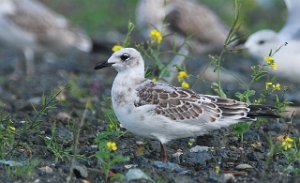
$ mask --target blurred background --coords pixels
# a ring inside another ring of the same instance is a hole
[[[136,7],[138,0],[90,0],[86,1],[78,0],[39,0],[44,4],[54,11],[66,17],[72,24],[81,28],[93,40],[106,44],[106,48],[97,50],[97,53],[81,55],[73,54],[63,57],[56,57],[54,61],[46,62],[38,58],[35,62],[37,73],[30,79],[23,77],[19,80],[12,82],[6,78],[14,71],[14,62],[16,62],[16,53],[14,49],[6,46],[0,50],[1,65],[0,72],[1,76],[0,81],[2,89],[0,89],[2,101],[5,105],[13,107],[16,98],[28,100],[36,96],[53,91],[56,88],[60,88],[71,82],[76,83],[81,88],[87,88],[87,96],[92,96],[96,93],[100,93],[104,95],[109,95],[110,91],[111,81],[116,73],[108,69],[100,72],[96,72],[92,69],[97,62],[107,59],[112,54],[111,47],[115,44],[122,44],[125,38],[128,28],[128,21],[135,23],[136,17]],[[286,9],[283,0],[243,0],[240,10],[240,14],[239,29],[244,38],[256,31],[263,28],[278,30],[283,26],[286,16]],[[200,3],[204,4],[213,10],[222,21],[230,27],[234,20],[234,0],[196,0]],[[234,54],[234,56],[227,60],[227,67],[239,67],[240,73],[245,75],[244,71],[245,69],[249,71],[246,77],[250,78],[250,68],[255,63],[246,53],[246,58],[239,55]],[[197,62],[197,60],[208,60],[208,54],[195,56],[191,60],[195,61],[187,68],[191,73],[196,75],[201,64],[206,62]],[[202,93],[210,92],[211,81],[208,81],[204,90],[202,81],[199,84],[192,87]],[[141,31],[136,25],[132,35],[133,43],[142,41]],[[234,87],[228,85],[226,90],[236,91],[238,85],[234,83]],[[191,83],[197,82],[191,78]],[[108,80],[106,76],[110,76]],[[94,91],[93,95],[90,91]]]
[[[127,25],[129,20],[135,23],[135,11],[137,0],[109,0],[111,1],[103,0],[91,0],[87,1],[75,0],[40,0],[54,10],[67,17],[72,22],[81,27],[92,37],[101,38],[105,39],[109,35],[113,33],[120,33],[125,34],[127,31]],[[283,0],[243,0],[241,10],[240,8],[241,19],[240,24],[241,30],[246,36],[258,30],[264,28],[279,30],[285,21],[286,13],[286,9]],[[206,5],[210,8],[229,26],[232,24],[234,16],[234,0],[229,0],[225,1],[221,0],[195,0]],[[119,42],[124,40],[115,40]]]

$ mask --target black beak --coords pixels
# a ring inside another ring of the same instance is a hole
[[[112,63],[108,63],[106,60],[105,62],[99,63],[93,68],[96,70],[98,70],[103,68],[112,66],[113,64]]]

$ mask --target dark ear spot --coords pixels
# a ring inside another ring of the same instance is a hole
[[[259,39],[258,44],[261,45],[265,44],[265,40],[260,40]]]
[[[123,62],[129,60],[130,59],[130,55],[126,53],[125,53],[121,55],[120,58]]]

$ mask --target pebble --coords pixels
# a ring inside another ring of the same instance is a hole
[[[124,168],[128,169],[135,168],[139,165],[135,164],[127,164],[129,165],[124,165]]]
[[[17,166],[23,166],[24,164],[25,163],[15,161],[13,160],[0,160],[0,164],[7,165],[12,167]]]
[[[67,121],[71,120],[71,115],[65,112],[59,112],[56,117],[58,119],[56,120],[63,121]]]
[[[48,174],[53,173],[53,169],[52,168],[48,166],[46,166],[38,168],[39,170],[43,172]]]
[[[154,160],[153,165],[154,167],[165,171],[171,172],[175,172],[179,173],[184,174],[188,171],[187,170],[181,167],[177,164],[169,162],[155,161]]]
[[[244,170],[249,169],[253,169],[253,167],[251,165],[247,164],[240,164],[235,167],[237,170]]]
[[[61,125],[59,125],[55,130],[55,134],[57,139],[59,143],[68,144],[73,142],[73,133],[66,128]]]
[[[35,105],[40,105],[41,101],[41,97],[32,97],[34,98],[30,98],[28,101],[30,104]]]
[[[125,178],[125,180],[129,182],[129,181],[140,180],[149,180],[151,182],[155,182],[152,179],[141,170],[136,168],[132,169],[131,169],[126,173]]]
[[[201,152],[191,153],[187,154],[186,160],[189,164],[190,163],[194,165],[196,164],[200,165],[199,164],[204,166],[205,164],[206,166],[206,161],[211,159],[212,158],[210,154],[208,152],[205,151]]]
[[[86,178],[88,177],[88,173],[87,168],[83,165],[75,165],[73,169],[73,171],[76,177],[79,178]]]
[[[193,147],[189,150],[191,153],[201,152],[205,152],[209,150],[209,147],[207,146],[201,146],[197,145]]]
[[[231,173],[226,173],[224,174],[223,174],[222,178],[224,179],[220,182],[226,182],[224,183],[231,182],[235,182],[235,176]]]

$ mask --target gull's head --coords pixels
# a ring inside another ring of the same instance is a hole
[[[258,57],[261,57],[268,56],[271,50],[275,51],[275,50],[279,47],[280,43],[277,33],[271,30],[262,30],[250,35],[245,44],[245,47],[251,55]]]
[[[144,72],[144,63],[143,59],[141,55],[136,49],[132,48],[124,48],[112,54],[112,56],[106,61],[95,66],[95,69],[100,69],[105,67],[109,67],[111,66],[119,72],[128,71],[126,70],[133,69],[137,69],[143,72]]]

